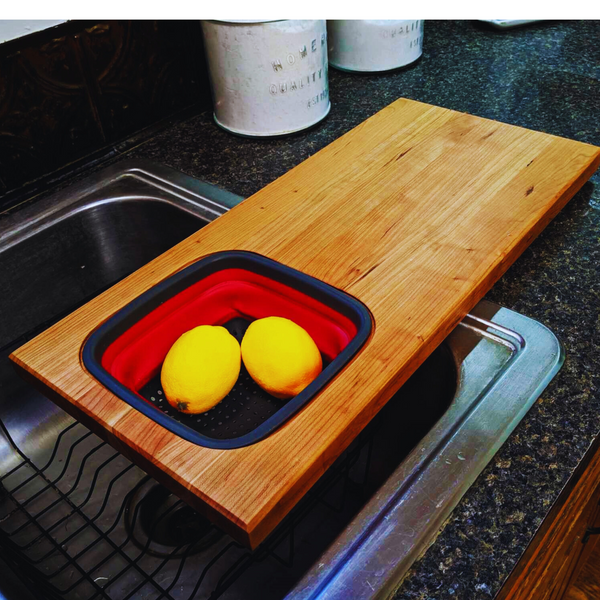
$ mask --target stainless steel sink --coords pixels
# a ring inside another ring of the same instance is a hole
[[[0,271],[5,293],[0,296],[0,570],[6,561],[37,598],[244,598],[364,598],[388,596],[398,585],[407,569],[427,547],[450,512],[562,364],[561,348],[554,335],[539,323],[488,302],[482,301],[418,370],[268,539],[253,553],[234,542],[57,407],[16,377],[7,357],[10,352],[43,329],[240,202],[242,198],[153,163],[126,161],[50,198],[0,218]],[[0,571],[0,593],[8,587],[9,571]],[[24,591],[5,593],[8,598],[25,598]]]

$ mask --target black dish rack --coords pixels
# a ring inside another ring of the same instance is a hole
[[[175,600],[196,598],[200,591],[203,597],[219,598],[248,568],[269,558],[286,567],[293,567],[295,555],[294,533],[298,524],[318,503],[334,513],[344,510],[350,486],[355,492],[365,485],[376,424],[372,423],[265,542],[252,552],[227,536],[166,491],[107,444],[102,442],[77,421],[58,434],[51,457],[45,465],[38,466],[20,451],[1,420],[0,428],[22,460],[0,479],[0,542],[7,559],[17,571],[27,577],[31,588],[46,598],[60,600],[67,598],[125,600],[143,598]],[[185,591],[178,585],[190,558],[203,552],[209,545],[215,549],[198,574],[194,585],[187,583]],[[146,519],[147,538],[141,541],[136,533],[143,519],[145,504],[150,504],[158,497],[173,499],[154,519]],[[168,551],[155,551],[154,534],[171,517],[183,512],[171,531],[171,540],[161,540]],[[86,450],[72,485],[63,485],[67,473],[74,469],[74,457],[84,445]],[[132,475],[137,475],[135,484],[122,496],[117,510],[108,511],[117,489],[131,486]],[[218,572],[218,578],[210,591],[204,589],[211,571]],[[150,485],[150,492],[137,502],[136,495],[142,487]],[[106,471],[112,474],[100,489],[98,482]],[[89,540],[82,548],[77,543],[77,539],[84,536]],[[168,564],[170,576],[166,581],[160,578]],[[356,479],[356,466],[362,471],[362,483]],[[118,581],[128,579],[128,589],[124,590]],[[64,525],[75,521],[76,525],[68,531]],[[111,577],[102,577],[103,569],[111,573]],[[45,523],[45,517],[51,517],[52,525]],[[96,463],[95,469],[85,468],[91,463]]]

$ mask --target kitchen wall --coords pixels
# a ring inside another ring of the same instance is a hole
[[[210,108],[210,90],[203,52],[199,21],[116,21],[94,22],[72,21],[0,45],[0,209],[19,198],[39,190],[74,169],[115,153],[132,136],[142,137],[165,122],[187,113]]]

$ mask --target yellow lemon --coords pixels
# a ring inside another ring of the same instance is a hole
[[[241,354],[239,342],[223,327],[217,326],[201,325],[181,335],[170,349],[163,363],[161,374],[161,382],[167,399],[170,405],[182,412],[190,414],[205,412],[222,400],[232,389],[238,379],[241,362]]]
[[[301,327],[290,320],[280,317],[268,317],[254,321],[248,328],[241,343],[242,360],[250,375],[259,386],[272,395],[281,399],[288,399],[298,394],[316,378],[322,370],[322,359],[317,346],[309,334]]]

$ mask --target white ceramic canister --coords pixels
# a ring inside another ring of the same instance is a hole
[[[329,63],[336,68],[349,71],[372,72],[385,71],[408,65],[418,59],[422,53],[424,21],[420,20],[329,20],[327,24],[329,43]]]
[[[324,118],[330,110],[328,79],[326,20],[281,20],[256,22],[228,21],[201,21],[214,103],[214,120],[223,128],[234,133],[249,136],[273,136],[287,134],[310,127]]]

